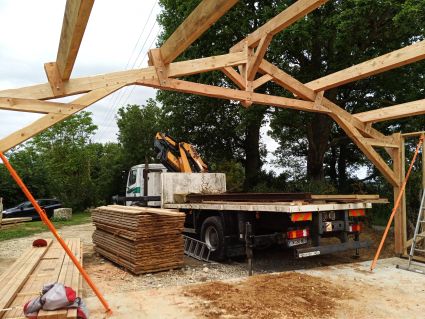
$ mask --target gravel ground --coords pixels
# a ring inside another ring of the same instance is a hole
[[[181,269],[172,270],[164,272],[135,276],[113,263],[103,258],[94,252],[91,237],[95,227],[91,223],[60,228],[59,232],[63,238],[80,237],[84,245],[84,266],[103,292],[125,292],[165,287],[182,286],[196,283],[241,278],[248,276],[246,263],[243,258],[239,259],[229,260],[223,263],[209,263],[201,262],[185,256],[185,266]],[[293,258],[291,252],[277,247],[255,252],[254,267],[254,274],[263,274],[293,270],[309,269],[324,266],[329,266],[353,262],[352,252],[330,255],[319,256],[298,260]],[[0,242],[0,274],[20,256],[25,249],[29,247],[35,238],[51,238],[52,236],[48,231],[30,237]],[[371,259],[374,249],[364,251],[359,261]],[[379,234],[366,232],[364,237],[374,242],[379,238]],[[389,244],[386,250],[382,257],[391,256],[391,244]],[[92,295],[91,289],[86,289],[87,295]],[[389,238],[386,242],[391,243],[393,238]]]

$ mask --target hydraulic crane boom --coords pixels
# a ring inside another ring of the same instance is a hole
[[[202,159],[195,149],[191,144],[184,142],[177,142],[171,137],[163,133],[158,132],[155,137],[154,146],[157,153],[157,157],[161,162],[169,171],[189,173],[200,172],[208,172],[208,166]]]

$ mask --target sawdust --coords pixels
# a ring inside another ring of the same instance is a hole
[[[274,275],[264,275],[252,277],[240,282],[235,283],[213,282],[207,283],[193,287],[186,287],[184,291],[186,296],[196,297],[202,300],[201,305],[196,308],[199,314],[208,318],[256,318],[260,319],[287,318],[331,318],[339,302],[351,298],[352,294],[349,290],[323,279],[300,273],[291,272]]]

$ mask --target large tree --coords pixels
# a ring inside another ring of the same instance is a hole
[[[403,47],[424,38],[424,12],[425,2],[421,0],[387,0],[383,1],[369,0],[347,0],[343,1],[331,1],[277,36],[271,47],[272,52],[280,52],[280,57],[272,61],[277,65],[303,82],[307,82],[350,66]],[[320,114],[308,114],[277,110],[272,117],[272,136],[278,140],[281,146],[278,153],[282,164],[287,153],[294,153],[307,159],[306,174],[310,180],[323,180],[326,174],[343,192],[349,179],[357,167],[365,163],[364,159],[342,130],[327,117]],[[418,63],[403,68],[327,91],[326,96],[348,111],[354,113],[417,99],[423,98],[425,63]],[[387,133],[402,129],[402,121],[397,121],[388,129],[388,124],[376,126]],[[293,1],[281,1],[278,8],[283,8]]]
[[[195,144],[208,161],[213,164],[224,162],[238,161],[243,164],[245,172],[245,189],[249,189],[256,185],[265,155],[260,142],[260,130],[264,123],[265,114],[267,109],[262,106],[253,106],[247,109],[243,108],[239,103],[172,92],[160,91],[156,98],[162,103],[169,127],[169,131],[179,139],[183,139]],[[230,47],[272,17],[274,12],[271,8],[274,2],[269,0],[263,1],[242,1],[226,14],[186,51],[178,58],[184,60],[228,53]],[[159,22],[163,29],[160,39],[160,44],[169,37],[172,33],[200,2],[199,0],[161,0],[162,11],[159,17]],[[210,72],[210,73],[186,77],[190,80],[203,83],[222,86],[234,87],[233,83],[220,72]]]

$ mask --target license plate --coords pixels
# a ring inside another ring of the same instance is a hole
[[[320,251],[311,251],[313,252],[309,252],[301,253],[299,254],[299,258],[309,257],[311,256],[320,255]]]
[[[300,238],[296,239],[288,240],[287,243],[288,247],[291,247],[307,243],[307,238]]]

